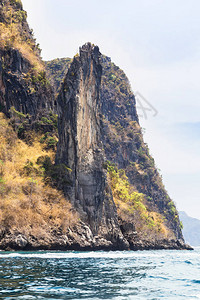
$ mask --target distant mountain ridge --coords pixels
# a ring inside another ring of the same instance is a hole
[[[200,221],[199,219],[188,216],[184,211],[180,211],[179,214],[180,220],[182,221],[183,225],[183,230],[182,230],[185,241],[189,243],[190,245],[195,246],[200,246]]]

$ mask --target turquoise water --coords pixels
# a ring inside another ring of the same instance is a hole
[[[45,251],[41,252],[0,252],[0,299],[110,299],[124,300],[131,299],[200,299],[200,248],[193,251],[171,251],[105,252],[49,252]]]

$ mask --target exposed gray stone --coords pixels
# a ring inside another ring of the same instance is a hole
[[[28,243],[28,242],[25,236],[19,235],[15,238],[15,240],[16,246],[22,249],[25,248]]]
[[[128,244],[123,237],[119,227],[116,210],[110,189],[107,183],[106,173],[103,168],[104,160],[104,153],[101,140],[100,111],[100,106],[99,93],[100,89],[102,68],[99,60],[100,54],[98,47],[94,47],[90,44],[85,44],[80,50],[80,56],[75,57],[67,74],[58,99],[59,127],[59,140],[56,160],[56,164],[63,163],[72,170],[71,175],[72,185],[64,188],[66,195],[78,210],[84,220],[90,227],[93,235],[101,235],[103,239],[122,247],[127,248]],[[101,241],[101,244],[105,242]]]

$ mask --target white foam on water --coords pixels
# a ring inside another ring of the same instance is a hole
[[[85,259],[90,258],[104,258],[102,259],[109,258],[133,258],[139,256],[134,252],[122,252],[116,251],[118,252],[48,252],[40,253],[42,252],[26,253],[10,253],[0,254],[0,258],[20,258],[18,257],[25,258],[41,258],[46,259],[50,258],[51,259],[60,259],[67,258],[65,259],[74,258],[81,258]]]
[[[169,258],[173,258],[174,254],[174,251],[136,251],[138,252],[132,251],[115,251],[105,252],[101,251],[93,252],[92,251],[88,252],[72,252],[74,251],[66,252],[45,252],[39,251],[37,252],[32,253],[23,252],[25,253],[19,252],[11,252],[13,253],[0,252],[0,259],[11,258],[29,258],[52,259],[68,259],[75,258],[79,259],[96,258],[101,259],[99,258],[108,259],[119,259],[117,258],[124,259],[129,258],[138,259],[147,257],[160,258],[164,257],[169,256]],[[185,251],[181,251],[178,253],[179,258],[199,258],[199,254],[194,252]]]

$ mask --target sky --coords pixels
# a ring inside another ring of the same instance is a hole
[[[162,176],[167,191],[179,210],[183,210],[191,216],[200,219],[200,98],[200,20],[199,16],[200,6],[200,0],[122,0],[75,0],[22,0],[24,8],[28,14],[28,21],[42,50],[42,56],[44,60],[65,57],[73,57],[79,50],[79,46],[89,41],[99,46],[102,53],[112,58],[113,62],[124,70],[130,81],[133,91],[137,96],[138,113],[140,117],[140,123],[145,132],[144,138],[148,145]],[[144,115],[140,105],[149,109]]]

